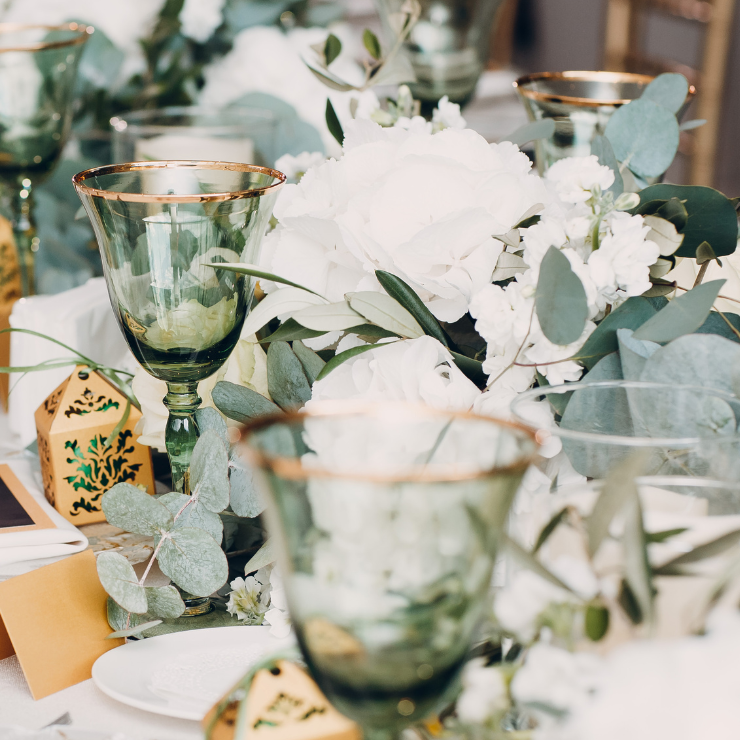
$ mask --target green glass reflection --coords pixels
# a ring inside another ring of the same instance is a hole
[[[390,737],[439,708],[465,664],[483,610],[488,606],[490,579],[498,542],[512,500],[536,446],[527,432],[491,419],[394,404],[347,410],[331,405],[309,405],[309,413],[279,418],[247,429],[246,454],[261,472],[259,478],[268,501],[268,524],[283,548],[280,564],[293,623],[305,659],[315,680],[337,709],[362,725],[364,737]]]
[[[164,400],[170,413],[165,437],[176,489],[188,492],[187,470],[197,435],[194,413],[200,403],[196,384],[216,371],[224,363],[236,345],[253,296],[254,279],[215,267],[218,263],[257,263],[260,247],[283,175],[276,171],[251,165],[193,162],[154,162],[101,167],[75,175],[74,184],[90,218],[98,241],[112,306],[126,341],[142,367],[153,376],[167,382],[168,392]]]
[[[32,218],[32,191],[49,173],[58,161],[70,128],[74,86],[80,57],[92,28],[74,23],[58,27],[0,24],[0,182],[10,194],[11,217],[24,296],[34,293],[34,255],[39,247]]]

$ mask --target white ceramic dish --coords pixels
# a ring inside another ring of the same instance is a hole
[[[269,626],[236,626],[193,630],[159,636],[125,644],[106,653],[97,659],[92,669],[92,678],[96,686],[111,698],[133,707],[163,715],[197,721],[202,720],[206,713],[249,669],[262,656],[290,645],[292,640],[278,640],[269,634]]]

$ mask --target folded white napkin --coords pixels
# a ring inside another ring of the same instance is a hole
[[[14,306],[10,319],[11,326],[40,332],[63,342],[93,360],[114,367],[131,370],[137,365],[125,343],[112,310],[103,278],[94,278],[74,289],[53,295],[43,295],[20,299]],[[34,415],[37,408],[54,389],[70,375],[75,366],[30,373],[24,377],[15,373],[10,375],[9,428],[20,448],[27,446],[36,438]],[[16,366],[33,366],[43,361],[72,356],[69,351],[47,340],[14,331],[11,335],[11,365]]]
[[[75,527],[63,517],[46,501],[41,486],[36,464],[30,460],[16,459],[7,463],[23,485],[53,522],[56,528],[35,530],[24,532],[11,532],[3,534],[0,528],[0,581],[4,574],[4,566],[27,561],[71,555],[84,550],[88,544],[87,538]]]

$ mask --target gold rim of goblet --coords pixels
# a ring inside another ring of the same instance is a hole
[[[647,85],[655,78],[649,75],[621,72],[591,71],[566,71],[564,72],[546,72],[529,74],[521,77],[513,83],[519,94],[532,100],[556,103],[577,105],[585,107],[620,106],[630,103],[632,99],[599,99],[562,95],[527,89],[523,85],[544,80],[562,80],[622,83],[643,83]],[[690,84],[688,95],[690,99],[696,92],[695,87]]]
[[[540,446],[537,430],[521,423],[477,414],[471,412],[447,411],[410,403],[371,403],[338,401],[324,401],[295,412],[269,414],[254,420],[242,427],[240,445],[252,465],[268,470],[283,478],[291,480],[306,480],[312,478],[351,480],[375,483],[401,483],[406,482],[429,483],[459,482],[487,478],[492,476],[522,473],[539,458],[537,451]],[[367,474],[346,472],[338,472],[319,467],[303,467],[300,458],[268,454],[249,445],[249,439],[255,432],[277,424],[292,424],[309,417],[318,418],[322,417],[353,416],[364,414],[378,417],[396,412],[400,407],[419,415],[439,419],[478,421],[521,433],[530,439],[535,445],[534,453],[524,455],[514,464],[471,473],[458,472],[446,466],[424,464],[416,466],[413,471],[402,475]]]
[[[14,47],[0,47],[0,53],[30,51],[38,51],[82,44],[86,42],[95,30],[93,26],[71,22],[64,24],[56,25],[34,24],[0,23],[0,35],[10,32],[37,29],[44,29],[50,31],[68,30],[79,34],[67,40],[40,42]]]
[[[238,163],[190,160],[170,160],[127,163],[101,166],[82,171],[73,176],[72,181],[78,192],[94,197],[126,202],[153,203],[195,203],[236,200],[245,198],[261,196],[269,192],[275,192],[281,188],[287,179],[283,173],[277,170],[262,166]],[[152,169],[199,169],[244,172],[253,172],[268,175],[278,180],[278,182],[262,187],[230,192],[203,194],[148,194],[120,192],[94,188],[84,184],[84,180],[95,177],[125,172]]]

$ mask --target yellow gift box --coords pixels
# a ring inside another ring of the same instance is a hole
[[[135,442],[134,428],[142,413],[132,405],[128,419],[114,440],[107,440],[123,416],[126,404],[126,397],[101,375],[79,365],[72,374],[40,405],[35,414],[39,455],[46,498],[64,517],[77,526],[106,520],[101,505],[101,496],[116,483],[125,482],[145,488],[150,495],[155,491],[150,447]]]

